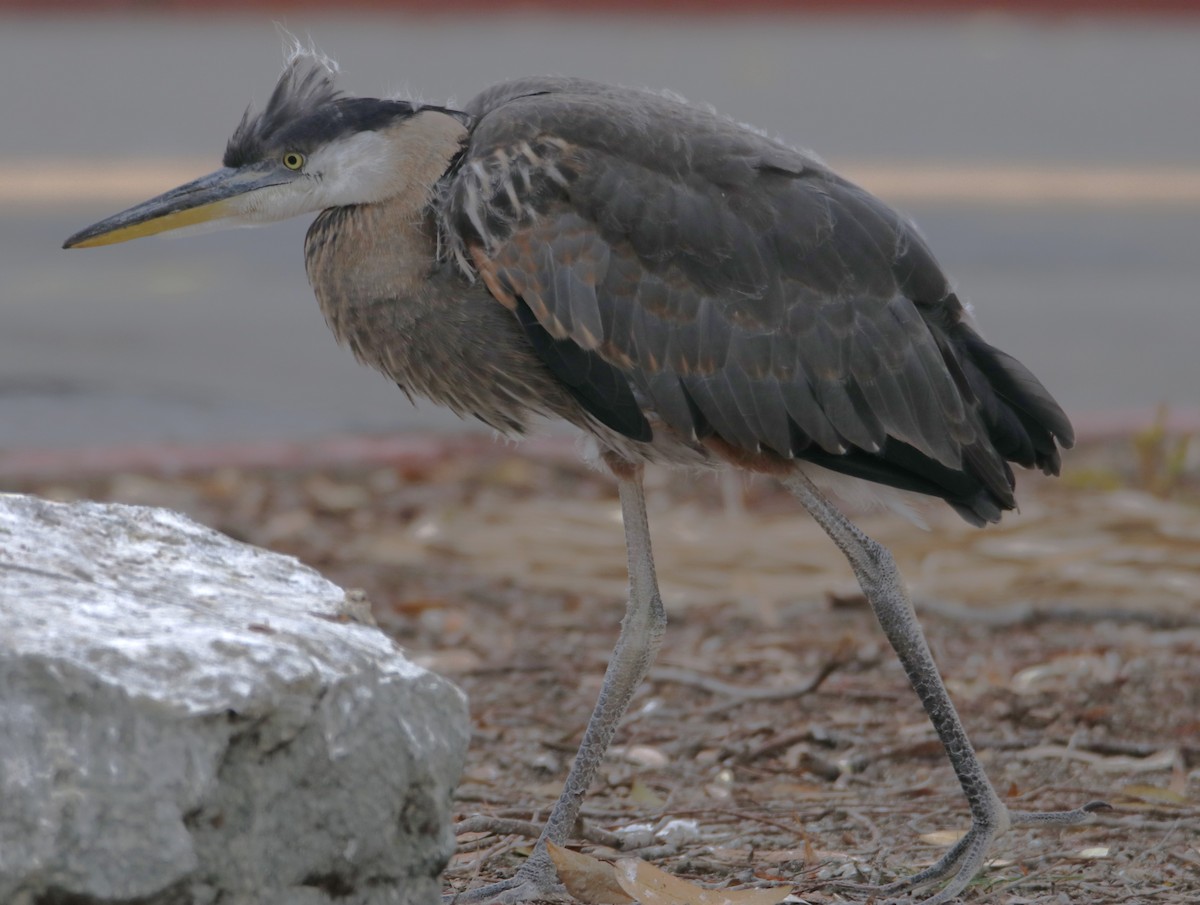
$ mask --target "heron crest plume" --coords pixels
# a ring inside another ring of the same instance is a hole
[[[265,107],[256,113],[252,105],[248,107],[227,145],[223,161],[225,166],[236,167],[263,156],[279,134],[288,126],[306,118],[345,95],[333,82],[338,71],[336,63],[312,50],[297,46],[289,57]]]

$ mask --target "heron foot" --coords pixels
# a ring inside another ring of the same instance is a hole
[[[886,885],[870,886],[845,884],[842,888],[896,901],[892,897],[901,896],[937,883],[946,882],[942,889],[927,898],[918,900],[913,905],[944,905],[960,894],[984,867],[989,849],[994,841],[1007,827],[1037,825],[1071,826],[1086,823],[1096,811],[1112,809],[1110,805],[1102,801],[1092,801],[1076,809],[1046,812],[1008,811],[1006,821],[991,822],[976,820],[971,829],[934,864],[913,875]]]
[[[528,905],[532,903],[567,901],[569,897],[559,879],[555,868],[544,849],[538,848],[517,873],[512,878],[476,888],[443,895],[441,905],[480,905],[486,903],[500,905]]]

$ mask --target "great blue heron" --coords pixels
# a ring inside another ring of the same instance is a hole
[[[512,880],[466,894],[472,900],[532,898],[556,887],[545,842],[565,843],[616,727],[659,647],[666,620],[656,583],[641,477],[645,462],[746,469],[780,478],[845,554],[949,755],[970,806],[972,829],[934,865],[882,890],[889,895],[944,884],[924,905],[953,899],[980,869],[992,840],[1013,824],[1080,824],[1102,803],[1051,813],[1011,812],[989,782],[950,701],[891,556],[830,504],[815,485],[845,476],[942,499],[972,524],[994,522],[1014,506],[1012,462],[1055,474],[1074,435],[1064,412],[1026,367],[981,339],[919,233],[889,207],[810,156],[715,114],[663,95],[567,78],[528,78],[489,88],[460,110],[406,101],[345,96],[334,85],[335,66],[311,52],[295,52],[261,114],[247,111],[228,144],[221,169],[72,235],[65,247],[102,245],[200,223],[253,224],[318,212],[304,243],[308,274],[330,328],[359,358],[404,388],[510,434],[521,434],[535,415],[562,418],[591,435],[618,483],[627,544],[630,587],[626,615],[583,741],[533,854]]]

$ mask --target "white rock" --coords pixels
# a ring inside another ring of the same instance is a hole
[[[469,739],[465,699],[452,684],[408,662],[384,634],[357,621],[344,592],[295,560],[232,541],[171,511],[115,505],[52,503],[29,497],[0,495],[0,902],[27,905],[42,902],[220,905],[375,905],[437,902],[440,871],[454,847],[448,807]]]

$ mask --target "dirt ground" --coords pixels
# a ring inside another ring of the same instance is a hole
[[[652,472],[647,482],[659,574],[671,621],[656,670],[636,698],[585,808],[578,847],[601,857],[636,856],[703,885],[792,884],[795,901],[824,903],[864,899],[836,888],[835,881],[886,882],[933,862],[968,824],[963,798],[927,720],[836,550],[795,504],[769,484]],[[1089,825],[1065,831],[1019,829],[1004,837],[964,900],[979,903],[1200,903],[1200,490],[1184,468],[1169,474],[1120,443],[1074,458],[1069,481],[1021,477],[1022,512],[980,532],[933,508],[928,532],[890,514],[855,513],[861,526],[895,551],[948,686],[999,792],[1018,809],[1060,809],[1103,798],[1115,807]],[[475,734],[457,802],[460,847],[446,874],[452,890],[511,875],[531,849],[530,835],[554,799],[586,722],[623,609],[625,574],[619,511],[612,481],[565,456],[530,455],[496,443],[480,453],[439,455],[395,463],[298,469],[224,467],[168,476],[160,469],[77,478],[2,479],[1,490],[168,506],[243,540],[297,556],[345,587],[365,590],[379,622],[420,662],[453,678],[470,695]]]

